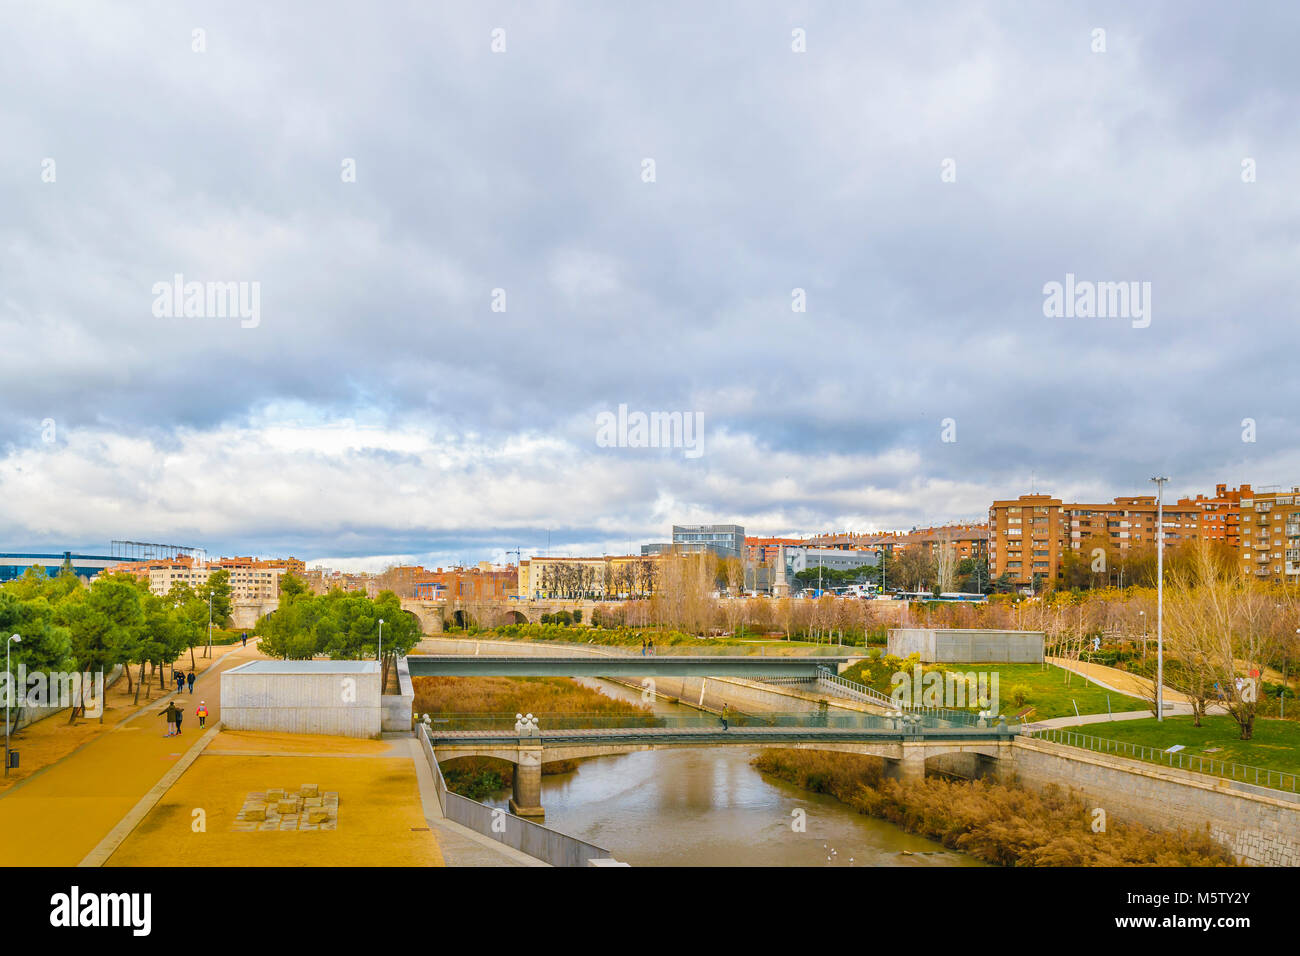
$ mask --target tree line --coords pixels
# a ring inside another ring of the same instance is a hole
[[[415,616],[401,609],[400,598],[391,590],[383,590],[373,599],[364,594],[334,589],[323,595],[314,594],[304,580],[292,574],[286,574],[280,579],[280,607],[258,623],[255,631],[261,637],[260,650],[268,656],[299,660],[323,656],[336,660],[361,660],[379,655],[382,619],[382,663],[381,686],[386,687],[391,663],[399,656],[405,655],[421,639],[421,629]]]
[[[164,670],[188,649],[194,666],[194,648],[206,645],[210,600],[213,625],[224,626],[230,622],[231,600],[228,570],[218,569],[197,589],[178,582],[164,596],[151,593],[148,583],[128,574],[100,575],[88,587],[66,565],[57,575],[49,576],[43,567],[33,566],[19,578],[0,586],[0,633],[5,638],[17,633],[22,641],[10,644],[11,665],[15,673],[20,665],[29,673],[108,673],[120,665],[137,704],[149,668],[149,681],[156,673],[160,688],[165,689]],[[69,723],[85,713],[86,700],[84,695],[70,708]],[[23,690],[20,686],[15,701],[14,724],[22,720]]]

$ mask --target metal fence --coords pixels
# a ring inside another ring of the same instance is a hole
[[[1296,774],[1220,760],[1181,751],[1172,753],[1158,748],[1106,738],[1101,738],[1066,730],[1049,729],[1032,732],[1029,736],[1101,753],[1108,753],[1180,769],[1203,773],[1240,783],[1292,793],[1299,793]]]
[[[605,849],[516,816],[498,808],[493,808],[448,790],[425,727],[420,724],[418,734],[432,773],[439,803],[446,818],[553,866],[587,866],[591,860],[612,859],[612,853]]]

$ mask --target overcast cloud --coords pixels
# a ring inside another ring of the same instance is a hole
[[[217,553],[293,554],[342,566],[503,558],[506,550],[613,553],[666,537],[672,522],[741,522],[752,535],[881,529],[984,516],[990,501],[1037,489],[1087,501],[1150,491],[1148,476],[1168,473],[1175,496],[1229,483],[1299,485],[1296,303],[1300,300],[1300,72],[1294,60],[1300,12],[1294,3],[917,4],[334,4],[18,2],[0,7],[0,462],[0,549],[104,550],[115,537],[199,545]],[[704,452],[597,446],[596,416],[625,402],[630,410],[702,413]],[[1149,327],[1121,318],[1045,318],[1043,285],[1077,279],[1152,284]],[[259,319],[156,317],[153,285],[184,279],[259,283]]]

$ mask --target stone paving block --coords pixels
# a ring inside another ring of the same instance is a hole
[[[295,798],[278,800],[276,810],[281,815],[292,814],[298,812],[298,800]]]
[[[302,784],[299,793],[302,797],[316,797],[319,793],[319,784]]]
[[[329,812],[324,808],[312,808],[307,811],[307,819],[309,823],[321,823],[329,820]]]

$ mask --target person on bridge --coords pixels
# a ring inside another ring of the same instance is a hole
[[[206,718],[208,714],[205,701],[200,700],[200,703],[196,709],[196,714],[201,729],[205,727]]]
[[[170,737],[176,734],[175,726],[177,719],[177,709],[174,702],[170,702],[165,710],[160,712],[160,715],[166,715],[168,722],[168,732],[166,736]]]
[[[725,701],[720,714],[723,731],[728,730],[728,705]]]
[[[195,674],[191,669],[186,676],[186,681],[189,693],[192,694],[195,681]]]
[[[242,646],[246,649],[247,643],[247,636],[246,632],[241,633]]]
[[[655,650],[653,642],[653,638],[650,638],[648,642],[648,653],[650,656],[654,656]]]

